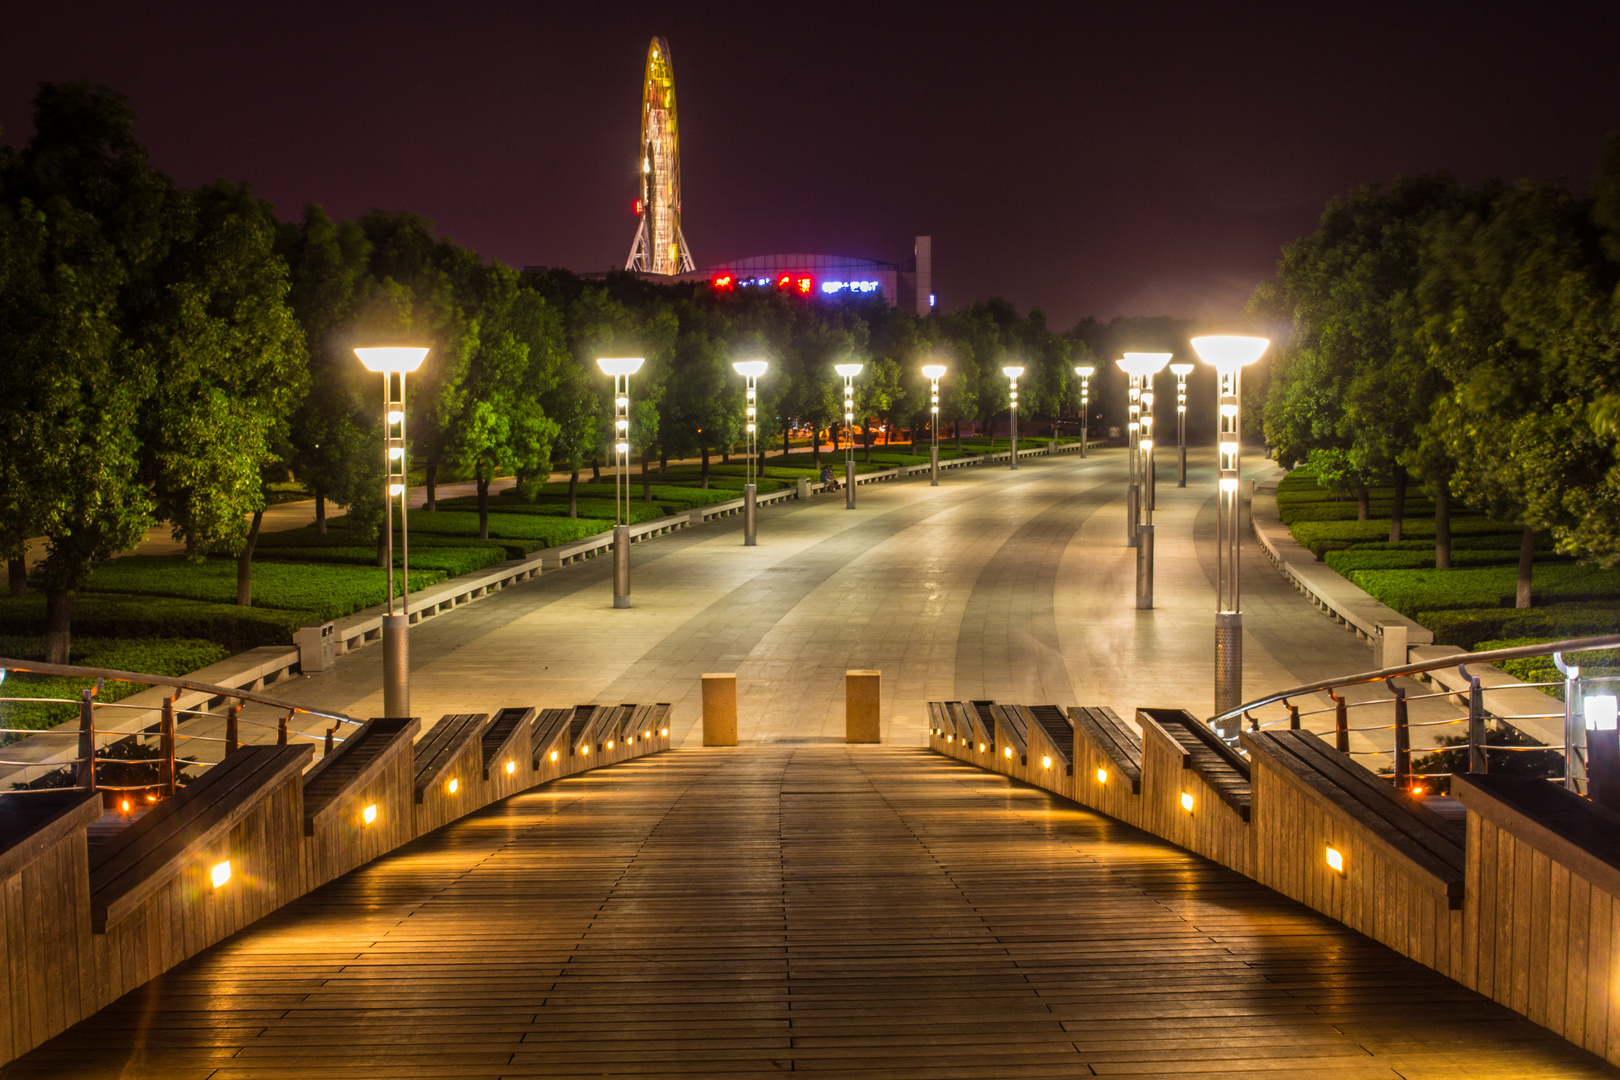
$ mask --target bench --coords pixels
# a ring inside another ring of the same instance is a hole
[[[219,891],[209,879],[213,867],[227,860],[237,863],[231,872],[239,881],[219,915],[227,908],[235,917],[212,920],[232,924],[222,937],[303,891],[296,827],[284,837],[260,826],[256,851],[251,837],[233,838],[235,827],[277,797],[285,804],[275,811],[290,816],[299,800],[302,773],[313,751],[311,744],[295,746],[258,745],[237,749],[138,820],[89,851],[90,910],[93,933],[105,933],[152,899],[159,909],[173,904],[182,911]],[[160,971],[191,955],[176,948]],[[187,917],[205,918],[205,913],[186,911]],[[168,889],[177,892],[174,897],[158,895]],[[257,912],[244,919],[244,911]]]
[[[574,710],[565,708],[541,709],[532,724],[530,734],[531,760],[536,782],[552,779],[562,775],[570,767],[567,739]]]
[[[466,813],[477,804],[481,789],[474,791],[474,781],[480,777],[481,736],[490,719],[488,714],[446,714],[414,748],[413,796],[416,806],[415,815],[416,835],[420,836]]]
[[[486,802],[494,802],[524,789],[533,783],[532,756],[529,747],[529,729],[538,710],[532,707],[514,707],[499,710],[481,736],[481,768]]]
[[[599,724],[605,708],[591,705],[576,705],[573,710],[569,728],[568,743],[571,756],[577,759],[571,769],[583,768],[593,763],[589,759],[595,748]]]
[[[1453,930],[1459,932],[1467,871],[1464,829],[1375,775],[1309,731],[1243,732],[1240,744],[1249,752],[1255,784],[1256,847],[1252,876],[1272,888],[1358,930],[1427,965],[1451,973]]]
[[[1069,718],[1073,727],[1073,762],[1075,771],[1072,797],[1081,804],[1135,826],[1142,824],[1142,802],[1143,754],[1141,740],[1137,733],[1110,708],[1104,706],[1078,707],[1069,708]]]
[[[974,702],[976,707],[982,704],[988,705],[992,718],[992,729],[995,734],[994,741],[998,749],[995,758],[995,766],[998,770],[1021,779],[1027,779],[1025,772],[1028,765],[1028,739],[1023,715],[1013,706],[1003,706],[989,702],[984,703]]]
[[[414,835],[412,743],[421,726],[418,718],[372,719],[346,737],[333,753],[321,759],[304,777],[303,796],[304,834],[314,839],[305,849],[311,889],[409,841]]]
[[[1140,827],[1244,874],[1249,874],[1253,842],[1248,829],[1252,798],[1249,763],[1192,714],[1180,709],[1138,708],[1135,719],[1142,732],[1143,767]]]

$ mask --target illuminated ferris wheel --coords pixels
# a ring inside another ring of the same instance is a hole
[[[640,221],[625,269],[667,275],[693,271],[694,265],[681,229],[681,201],[676,104],[672,66],[667,41],[655,36],[650,43],[644,78],[641,135],[641,195],[636,207]]]

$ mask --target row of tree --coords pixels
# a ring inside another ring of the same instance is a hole
[[[1054,335],[1042,317],[994,300],[926,318],[907,316],[878,299],[813,304],[791,296],[718,294],[700,285],[657,285],[626,274],[591,282],[562,271],[521,273],[436,237],[418,214],[378,211],[341,223],[311,205],[296,222],[283,222],[244,185],[224,181],[185,191],[152,166],[136,135],[128,102],[103,87],[80,83],[41,87],[32,139],[20,150],[0,148],[0,543],[13,596],[27,592],[24,553],[31,538],[43,537],[48,550],[34,577],[46,593],[47,655],[66,662],[73,600],[95,563],[133,547],[156,521],[167,521],[192,555],[229,554],[238,558],[238,603],[250,603],[252,557],[270,485],[293,476],[316,495],[321,530],[328,501],[347,508],[353,525],[381,530],[381,381],[363,370],[351,351],[356,345],[413,342],[433,350],[409,387],[412,464],[426,466],[430,508],[441,473],[475,479],[487,536],[487,485],[496,476],[544,477],[558,467],[576,476],[604,453],[610,387],[593,362],[598,355],[642,355],[648,361],[634,382],[633,442],[640,458],[730,453],[741,433],[742,387],[731,361],[764,356],[772,367],[760,384],[762,437],[785,439],[789,425],[834,429],[842,418],[842,393],[832,365],[852,358],[867,365],[857,384],[860,417],[920,428],[927,421],[928,389],[919,367],[932,358],[950,365],[941,400],[944,421],[991,421],[1009,406],[1003,363],[1021,362],[1024,414],[1072,414],[1077,402],[1073,363],[1089,354],[1084,335]]]
[[[1551,533],[1561,550],[1609,567],[1620,562],[1620,296],[1620,137],[1609,138],[1589,197],[1577,196],[1563,181],[1463,186],[1448,175],[1406,177],[1331,201],[1314,234],[1284,248],[1275,276],[1255,293],[1250,308],[1280,325],[1263,404],[1264,434],[1279,462],[1312,464],[1326,481],[1361,502],[1361,517],[1369,517],[1368,487],[1394,485],[1390,539],[1399,540],[1408,486],[1419,485],[1435,500],[1437,566],[1450,564],[1449,514],[1453,497],[1522,529],[1518,605],[1530,606],[1530,571],[1538,537]]]

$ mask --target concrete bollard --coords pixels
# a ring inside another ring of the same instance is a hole
[[[732,673],[706,673],[701,676],[702,682],[702,704],[703,746],[737,746],[737,698],[736,675]]]
[[[880,672],[876,670],[846,670],[846,743],[881,743],[880,710]]]
[[[1374,641],[1374,669],[1380,669],[1405,665],[1409,662],[1408,643],[1408,627],[1403,623],[1378,623],[1379,635]]]
[[[803,500],[810,498],[810,479],[801,477],[797,479],[796,486],[796,499]]]

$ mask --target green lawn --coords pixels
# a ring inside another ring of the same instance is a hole
[[[83,666],[179,677],[228,657],[231,651],[212,641],[193,639],[121,639],[74,637],[71,662]],[[77,699],[84,689],[93,688],[94,680],[9,672],[0,686],[0,696]],[[72,720],[79,710],[73,705],[32,702],[0,702],[0,727],[38,729]],[[43,660],[44,636],[0,635],[0,656],[14,660]],[[147,688],[147,684],[106,681],[96,700],[113,703]],[[19,736],[0,735],[0,744]]]
[[[380,568],[326,564],[267,561],[254,563],[253,600],[255,607],[318,613],[321,619],[338,618],[387,600],[387,576]],[[97,566],[91,574],[89,592],[139,594],[235,605],[237,571],[234,559],[187,560],[184,556],[127,556]],[[410,575],[413,592],[445,580],[444,571],[423,569]],[[401,588],[399,575],[395,575],[396,595]]]

